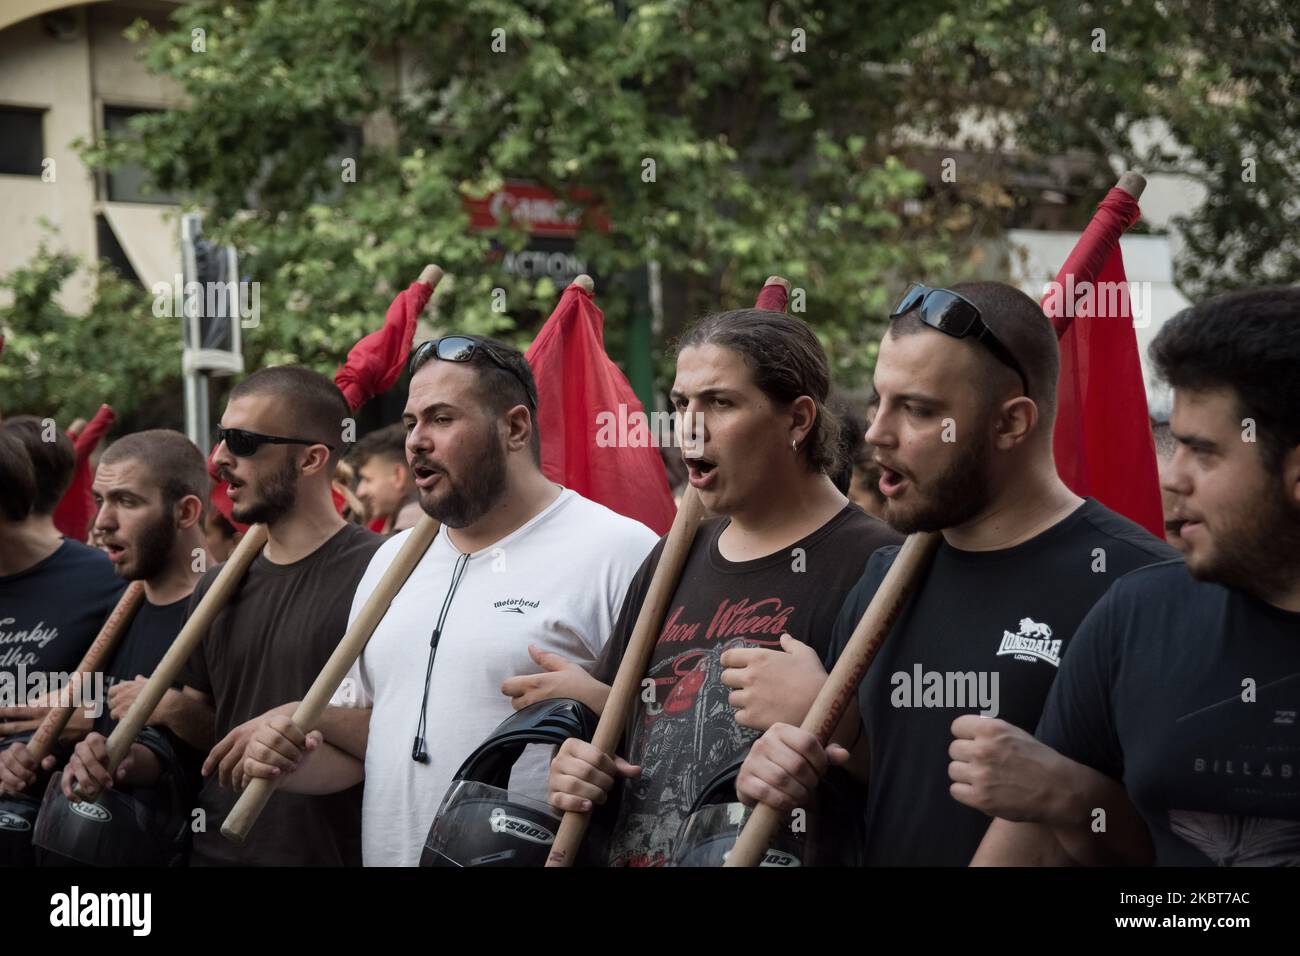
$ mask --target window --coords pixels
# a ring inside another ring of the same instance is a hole
[[[8,107],[0,107],[0,174],[40,176],[43,170],[42,163],[45,158],[43,140],[43,110]]]
[[[107,199],[111,202],[138,202],[160,204],[179,204],[179,197],[175,194],[145,189],[146,177],[144,169],[138,163],[130,163],[118,167],[107,174]],[[104,106],[104,128],[106,132],[128,135],[132,135],[129,122],[134,116],[158,111],[138,108]]]
[[[108,221],[104,215],[100,214],[96,217],[96,233],[99,258],[108,262],[122,277],[142,285],[141,281]]]

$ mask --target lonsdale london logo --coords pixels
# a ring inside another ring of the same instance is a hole
[[[1005,630],[996,655],[1012,655],[1017,659],[1029,661],[1036,659],[1045,661],[1055,667],[1059,667],[1062,640],[1053,640],[1051,628],[1045,624],[1035,622],[1028,617],[1019,621],[1019,632],[1014,634]]]

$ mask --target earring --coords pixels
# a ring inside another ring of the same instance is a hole
[[[798,443],[797,440],[792,439],[792,451],[797,451],[797,447]]]

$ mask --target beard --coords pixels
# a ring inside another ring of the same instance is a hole
[[[1213,535],[1214,550],[1207,556],[1198,558],[1194,551],[1184,550],[1184,559],[1189,572],[1195,578],[1262,596],[1283,592],[1292,585],[1300,564],[1300,508],[1290,501],[1277,482],[1255,495],[1242,495],[1239,510],[1223,518]]]
[[[170,559],[176,535],[176,524],[174,515],[170,507],[165,507],[161,515],[142,530],[135,547],[137,557],[133,566],[120,569],[121,577],[130,580],[147,580],[156,576],[165,568]]]
[[[270,473],[259,483],[258,494],[259,500],[241,505],[232,504],[232,516],[241,523],[250,524],[260,523],[270,525],[282,518],[294,508],[297,496],[297,466],[292,460],[286,460],[280,469]]]
[[[490,424],[483,432],[483,448],[464,469],[465,478],[461,480],[454,479],[449,472],[427,459],[412,460],[413,467],[418,463],[433,469],[443,476],[436,498],[421,490],[419,494],[420,507],[426,514],[450,528],[461,529],[480,519],[501,497],[505,491],[507,476],[506,452],[498,438],[495,426]]]
[[[984,510],[992,498],[991,482],[987,467],[990,455],[989,442],[981,441],[959,456],[936,478],[926,483],[922,500],[906,510],[892,499],[887,499],[884,508],[884,519],[893,528],[904,535],[920,532],[934,532],[964,524]],[[912,478],[911,494],[917,495],[923,488]]]

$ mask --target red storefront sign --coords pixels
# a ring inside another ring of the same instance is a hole
[[[503,188],[482,199],[463,198],[464,207],[470,216],[470,228],[479,230],[499,227],[511,222],[526,229],[533,236],[575,237],[581,228],[586,227],[608,233],[610,225],[604,214],[590,204],[592,194],[579,188],[570,192],[567,203],[543,187],[523,182],[508,181]]]

